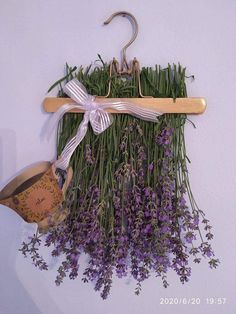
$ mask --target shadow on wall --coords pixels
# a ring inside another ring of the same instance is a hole
[[[20,244],[21,235],[20,218],[11,210],[4,206],[0,205],[0,249],[1,253],[0,274],[1,278],[0,283],[0,314],[7,314],[26,313],[39,314],[41,313],[32,300],[18,279],[15,269],[15,259],[17,255]],[[9,129],[1,129],[0,134],[0,175],[1,189],[6,182],[2,182],[8,173],[16,172],[16,135],[14,131]]]
[[[32,282],[32,278],[26,274],[22,275],[27,277],[28,283],[23,281],[18,274],[16,265],[17,257],[20,253],[18,251],[21,245],[23,230],[22,225],[26,225],[23,221],[21,217],[17,215],[14,211],[0,204],[0,254],[1,258],[0,269],[0,314],[47,314],[62,313],[55,306],[42,285],[42,283],[36,281]],[[14,131],[7,129],[0,129],[0,176],[1,188],[16,175],[16,135]],[[32,285],[33,286],[40,291],[40,299],[43,299],[48,306],[50,312],[41,311],[36,303],[40,304],[38,299],[32,297],[31,290]],[[9,174],[10,172],[13,177],[5,179]],[[29,226],[34,228],[36,226]]]
[[[15,268],[15,263],[18,252],[21,243],[21,219],[16,213],[4,206],[0,205],[0,249],[1,253],[0,274],[1,278],[0,283],[0,314],[22,314],[20,313],[40,314],[42,313],[37,307],[24,287],[21,283],[17,275]]]
[[[14,173],[16,170],[16,155],[17,157],[16,150],[16,132],[10,129],[1,129],[0,132],[0,180],[1,186],[5,185],[6,182],[2,182],[4,177],[8,176],[8,173]]]

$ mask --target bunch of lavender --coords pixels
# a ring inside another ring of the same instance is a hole
[[[143,130],[138,120],[128,118],[127,124],[120,139],[119,152],[123,162],[118,164],[113,173],[108,170],[113,168],[111,164],[115,161],[104,155],[104,149],[100,148],[100,157],[96,159],[92,154],[92,150],[86,143],[84,160],[88,168],[92,167],[91,184],[88,188],[83,187],[83,173],[80,173],[80,184],[78,190],[74,187],[70,202],[70,215],[64,223],[49,232],[46,239],[46,246],[54,245],[52,256],[65,255],[65,260],[59,268],[56,284],[60,285],[67,273],[70,279],[74,279],[78,276],[80,255],[84,252],[90,256],[88,267],[84,270],[83,282],[95,281],[95,290],[101,290],[101,295],[104,299],[108,296],[112,282],[112,276],[114,272],[119,277],[124,277],[131,274],[137,282],[136,294],[140,294],[141,282],[149,277],[154,272],[162,278],[164,287],[168,285],[166,278],[167,270],[173,268],[179,276],[182,283],[188,280],[192,269],[188,266],[190,254],[194,255],[194,261],[200,263],[199,253],[209,258],[209,262],[212,267],[217,266],[218,261],[212,257],[213,252],[209,243],[203,240],[199,227],[199,217],[203,213],[196,209],[191,212],[186,204],[185,195],[187,190],[186,181],[179,182],[177,178],[178,171],[175,169],[176,159],[172,146],[173,145],[174,129],[164,123],[154,135],[152,143],[156,147],[157,159],[149,150],[149,146],[143,143]],[[205,229],[207,233],[206,238],[210,240],[212,236],[208,222],[204,217]],[[108,179],[110,174],[114,176],[111,180],[111,185],[99,182],[101,173],[104,179]],[[107,157],[107,165],[104,178],[100,159]],[[29,252],[29,245],[24,244],[22,250],[23,254]],[[74,202],[76,197],[74,194],[78,194],[78,203],[74,209]],[[35,238],[32,243],[33,248],[38,242]],[[196,245],[199,235],[201,240],[200,244]],[[42,269],[47,267],[41,267],[41,263],[34,263]]]
[[[111,289],[113,274],[121,278],[131,275],[137,282],[135,293],[140,294],[142,282],[154,273],[162,280],[164,287],[168,287],[167,274],[169,269],[173,269],[179,277],[182,283],[188,281],[191,274],[190,257],[193,256],[194,263],[199,263],[203,257],[207,258],[210,266],[215,269],[219,262],[214,256],[210,241],[213,237],[210,225],[203,212],[198,208],[191,192],[187,169],[187,157],[184,138],[185,115],[162,115],[156,123],[142,121],[127,115],[115,115],[113,125],[100,135],[96,137],[90,128],[85,138],[72,157],[71,164],[74,170],[73,183],[70,188],[65,206],[70,209],[70,213],[64,222],[49,231],[46,237],[46,246],[53,247],[52,256],[64,255],[64,260],[58,269],[56,284],[61,284],[65,276],[75,279],[80,271],[83,275],[81,279],[85,282],[92,281],[96,290],[100,291],[103,299],[107,298]],[[186,97],[185,70],[180,66],[171,68],[169,65],[167,69],[143,69],[141,75],[142,84],[145,93],[157,97]],[[81,69],[74,75],[86,85],[91,94],[104,94],[108,75],[108,69],[106,64],[90,73]],[[58,134],[58,154],[81,121],[83,115],[67,114],[61,123]],[[111,97],[136,97],[135,79],[127,82],[114,77]],[[35,256],[35,243],[40,244],[36,235],[28,244],[24,243],[22,249],[23,254]],[[89,258],[88,266],[83,270],[79,270],[81,253],[87,254]],[[38,261],[34,264],[45,270],[47,266],[37,252]],[[73,69],[69,69],[66,78],[73,76]],[[205,234],[199,229],[202,224]]]

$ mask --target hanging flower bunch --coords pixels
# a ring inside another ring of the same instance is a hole
[[[52,256],[63,256],[64,260],[58,269],[56,284],[60,285],[66,276],[73,280],[81,273],[83,282],[92,281],[104,300],[109,295],[113,276],[123,277],[132,276],[137,282],[135,293],[139,295],[142,282],[153,274],[161,278],[164,287],[168,287],[167,274],[169,269],[173,269],[183,283],[187,282],[191,274],[190,259],[199,264],[202,258],[207,259],[211,268],[217,267],[219,260],[215,258],[210,242],[213,237],[212,228],[204,214],[197,206],[190,188],[187,167],[187,159],[184,137],[184,127],[187,119],[186,115],[168,114],[160,116],[157,123],[143,121],[124,114],[114,115],[114,123],[98,137],[90,129],[72,157],[71,164],[74,170],[74,177],[64,205],[70,212],[67,218],[57,226],[49,230],[45,236],[44,244],[52,249]],[[180,66],[169,66],[165,69],[155,68],[156,69],[144,68],[141,73],[141,80],[144,94],[160,97],[186,97],[185,69]],[[92,71],[67,67],[67,76],[55,83],[53,87],[76,76],[84,84],[91,94],[105,95],[108,79],[108,67],[104,62],[102,67],[97,67]],[[67,114],[63,119],[58,130],[58,155],[82,120],[82,114]],[[135,78],[124,81],[117,76],[113,80],[112,97],[138,97]],[[47,265],[38,252],[42,239],[35,234],[28,243],[24,242],[21,250],[24,255],[31,255],[34,264],[41,269],[47,269]],[[80,256],[85,253],[89,259],[86,269],[80,269]],[[61,87],[59,95],[64,96]]]

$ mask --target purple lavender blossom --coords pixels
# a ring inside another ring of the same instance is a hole
[[[181,167],[179,156],[173,149],[173,140],[176,131],[170,126],[163,123],[155,135],[153,141],[155,153],[144,142],[145,131],[138,119],[134,119],[122,131],[112,159],[102,156],[105,149],[99,150],[96,160],[92,154],[96,152],[88,143],[83,147],[84,165],[76,174],[79,184],[71,189],[71,196],[67,197],[67,206],[71,211],[65,221],[49,231],[46,236],[45,245],[53,246],[52,255],[57,256],[65,254],[66,258],[58,269],[58,274],[55,282],[59,286],[67,275],[71,279],[77,278],[80,270],[80,259],[82,252],[88,256],[88,266],[82,271],[84,283],[92,281],[95,291],[100,291],[100,295],[104,300],[108,297],[112,284],[112,279],[114,275],[120,278],[131,275],[137,282],[135,293],[140,294],[143,281],[147,279],[154,273],[161,278],[164,287],[168,287],[167,276],[168,270],[173,269],[179,277],[181,283],[188,282],[191,275],[191,269],[189,265],[189,256],[193,257],[193,261],[198,264],[201,260],[199,255],[209,259],[210,268],[216,268],[219,262],[216,258],[209,242],[203,242],[198,246],[194,246],[198,239],[200,218],[201,212],[189,210],[187,199],[187,184],[178,174]],[[31,255],[35,265],[41,269],[47,269],[47,265],[38,254],[37,239],[31,239],[30,244],[23,243],[22,254]],[[213,237],[208,219],[203,218],[205,236],[209,241]],[[90,174],[89,180],[84,180],[84,173],[79,173],[84,169]],[[104,164],[99,165],[99,157]],[[131,141],[131,134],[135,135]],[[111,175],[110,168],[114,170]]]

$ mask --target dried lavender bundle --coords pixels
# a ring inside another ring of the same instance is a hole
[[[169,269],[174,269],[183,284],[188,281],[191,274],[190,259],[192,255],[194,263],[199,263],[204,256],[212,269],[218,266],[219,260],[215,258],[210,242],[213,237],[212,228],[204,214],[197,206],[190,188],[187,167],[188,160],[185,146],[184,129],[187,118],[184,114],[166,114],[159,117],[157,123],[143,121],[124,114],[114,115],[114,123],[98,137],[90,129],[72,157],[71,164],[74,170],[73,182],[69,189],[65,206],[69,207],[70,213],[66,220],[58,226],[50,230],[46,236],[46,245],[53,247],[52,256],[64,255],[64,260],[58,270],[56,284],[59,285],[67,275],[73,280],[78,276],[80,255],[85,252],[90,258],[86,269],[82,270],[84,282],[92,281],[95,285],[95,290],[99,290],[103,299],[108,297],[112,283],[112,278],[115,273],[118,277],[132,276],[137,282],[135,293],[139,295],[142,282],[154,273],[162,280],[164,287],[168,287],[167,274]],[[157,68],[142,68],[141,81],[144,94],[156,97],[186,97],[185,69],[178,65],[169,66],[165,69]],[[102,62],[102,66],[96,67],[92,72],[90,68],[84,70],[67,67],[67,73],[65,77],[54,84],[60,86],[59,96],[64,96],[61,84],[76,76],[84,84],[90,94],[105,95],[108,81],[108,66]],[[58,130],[58,154],[60,154],[67,141],[76,130],[82,119],[82,114],[70,114],[65,115]],[[112,79],[112,90],[111,97],[137,97],[137,83],[135,78],[125,80],[115,75]],[[24,243],[21,251],[26,255],[31,254],[35,265],[45,270],[47,266],[34,246],[41,243],[34,236],[28,244]],[[38,261],[34,258],[37,252]]]

